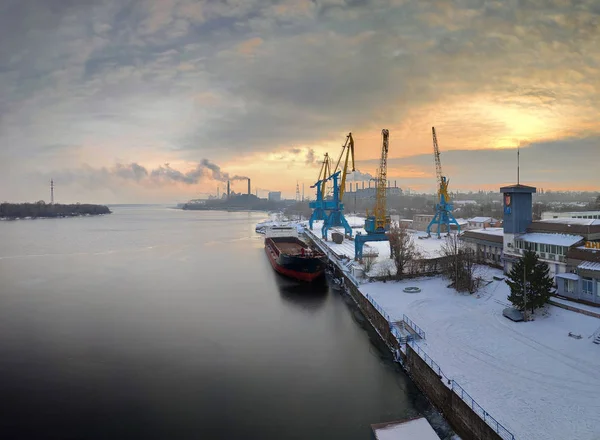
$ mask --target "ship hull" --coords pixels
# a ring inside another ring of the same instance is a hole
[[[282,275],[299,281],[310,282],[316,281],[324,276],[324,270],[325,266],[320,255],[316,255],[311,257],[302,254],[302,248],[305,252],[310,249],[306,244],[295,238],[279,238],[275,239],[267,238],[265,241],[265,251],[274,270]]]

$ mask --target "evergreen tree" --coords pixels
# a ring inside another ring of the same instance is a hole
[[[510,286],[511,293],[507,298],[517,310],[524,311],[526,307],[533,313],[535,309],[543,307],[548,301],[552,292],[554,282],[549,275],[549,268],[546,263],[539,261],[537,254],[533,251],[526,251],[523,257],[514,264],[512,269],[509,273],[506,282]]]

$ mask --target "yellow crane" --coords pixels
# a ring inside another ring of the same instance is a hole
[[[383,128],[382,133],[382,147],[379,167],[377,171],[378,176],[376,184],[376,204],[373,213],[374,219],[375,219],[373,232],[379,232],[388,230],[390,223],[390,217],[386,215],[387,205],[386,206],[387,196],[386,192],[387,176],[387,159],[389,148],[389,130]]]
[[[347,136],[345,144],[343,146],[335,167],[331,174],[336,173],[339,169],[341,172],[341,179],[339,191],[339,201],[343,203],[343,196],[345,192],[346,179],[348,172],[348,166],[351,161],[351,172],[355,172],[354,153],[354,141],[351,132]],[[339,168],[343,158],[344,160],[343,168]]]
[[[367,218],[365,222],[365,228],[366,234],[357,234],[355,238],[355,259],[361,261],[364,243],[371,241],[388,241],[389,239],[386,233],[390,227],[390,218],[387,214],[386,203],[387,165],[387,161],[389,146],[389,130],[383,128],[382,133],[382,147],[379,167],[377,171],[376,194],[376,203],[371,216],[367,210]]]

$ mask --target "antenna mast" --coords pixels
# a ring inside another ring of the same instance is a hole
[[[520,182],[520,144],[517,149],[517,183],[519,186]]]

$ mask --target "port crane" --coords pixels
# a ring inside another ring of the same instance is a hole
[[[327,181],[333,181],[332,188],[332,196],[331,200],[326,200],[324,206],[327,213],[322,229],[322,238],[327,240],[327,234],[329,229],[333,227],[343,227],[346,235],[352,236],[352,230],[344,215],[344,209],[343,198],[345,191],[346,180],[350,164],[351,166],[351,172],[355,172],[354,155],[354,141],[351,132],[347,137],[332,173],[327,179]]]
[[[324,208],[326,192],[326,183],[330,174],[331,166],[331,160],[327,152],[324,157],[319,173],[317,182],[309,188],[316,188],[316,200],[309,202],[309,207],[313,210],[309,222],[310,229],[312,230],[314,221],[319,220],[325,220],[326,216],[326,213]]]
[[[367,217],[365,221],[365,228],[366,234],[357,234],[355,238],[355,260],[362,261],[364,243],[371,241],[389,241],[387,234],[389,230],[391,221],[387,213],[386,201],[387,165],[387,160],[389,148],[389,130],[383,128],[382,133],[382,147],[379,167],[377,171],[378,176],[376,182],[376,203],[372,213],[367,212]]]
[[[460,233],[460,226],[452,214],[453,208],[448,190],[449,180],[443,175],[440,156],[435,127],[432,127],[433,144],[438,188],[438,202],[435,206],[435,215],[427,227],[427,231],[428,237],[431,237],[431,227],[435,224],[437,224],[437,235],[438,239],[441,238],[441,233],[442,225],[446,225],[446,230],[449,235],[450,231],[450,224],[455,224],[457,227],[458,233]]]

